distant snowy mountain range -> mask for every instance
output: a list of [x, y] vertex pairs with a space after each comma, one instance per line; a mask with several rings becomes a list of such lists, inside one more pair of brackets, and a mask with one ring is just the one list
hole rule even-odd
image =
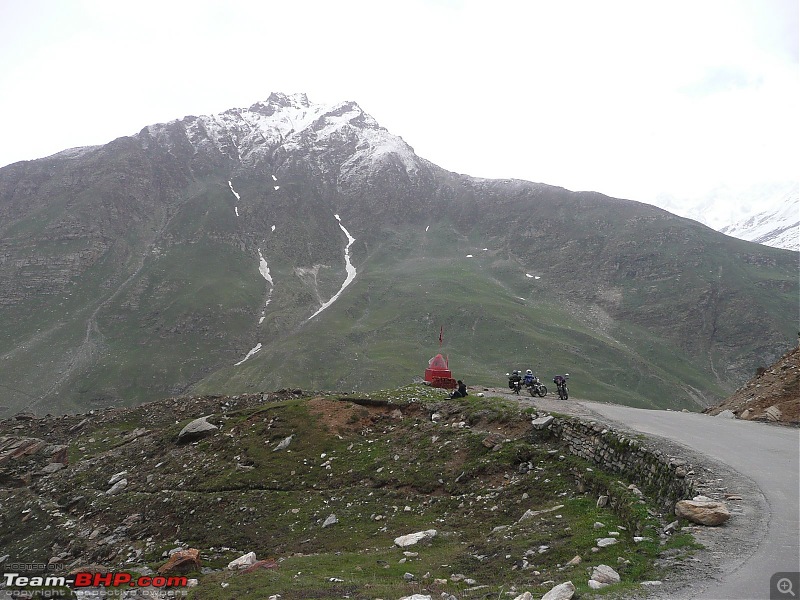
[[798, 198], [798, 186], [796, 182], [778, 182], [741, 188], [722, 186], [703, 195], [691, 198], [660, 197], [654, 204], [674, 214], [694, 220], [729, 236], [769, 246], [798, 251], [800, 247], [800, 202]]
[[720, 232], [730, 236], [774, 247], [800, 251], [800, 201], [797, 188], [786, 195], [781, 203], [775, 207], [761, 212], [730, 225], [720, 228]]

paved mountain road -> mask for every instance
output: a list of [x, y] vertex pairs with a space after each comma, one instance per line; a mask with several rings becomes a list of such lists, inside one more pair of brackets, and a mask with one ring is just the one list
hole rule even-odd
[[562, 402], [549, 397], [532, 399], [538, 408], [611, 422], [623, 428], [666, 439], [725, 465], [743, 477], [736, 484], [748, 480], [758, 486], [744, 497], [744, 509], [720, 529], [706, 528], [705, 536], [711, 538], [722, 533], [734, 547], [719, 553], [718, 574], [692, 582], [688, 597], [699, 599], [770, 599], [770, 579], [776, 572], [800, 572], [800, 430], [762, 423], [719, 418], [701, 414], [656, 410], [647, 410], [580, 400]]

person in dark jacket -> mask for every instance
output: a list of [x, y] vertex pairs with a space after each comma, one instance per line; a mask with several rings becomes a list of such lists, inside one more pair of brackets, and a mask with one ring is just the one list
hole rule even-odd
[[457, 389], [451, 394], [450, 398], [459, 398], [467, 396], [467, 385], [461, 380], [457, 380]]

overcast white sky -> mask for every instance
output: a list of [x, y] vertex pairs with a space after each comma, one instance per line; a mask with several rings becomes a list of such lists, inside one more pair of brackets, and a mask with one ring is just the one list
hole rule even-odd
[[332, 103], [353, 99], [388, 130], [404, 138], [420, 155], [449, 170], [481, 177], [519, 178], [658, 204], [686, 213], [706, 206], [709, 222], [756, 211], [799, 178], [798, 0], [404, 0], [400, 1], [206, 0], [0, 0], [0, 165], [45, 156], [70, 147], [105, 143], [153, 123], [248, 106], [273, 92], [306, 92], [312, 102]]

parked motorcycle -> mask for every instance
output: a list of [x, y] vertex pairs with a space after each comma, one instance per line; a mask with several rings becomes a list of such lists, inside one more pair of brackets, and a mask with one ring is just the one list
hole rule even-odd
[[557, 387], [559, 398], [562, 400], [567, 400], [569, 396], [569, 391], [567, 385], [567, 381], [569, 378], [569, 374], [567, 373], [563, 376], [559, 375], [555, 376], [553, 380]]
[[540, 380], [538, 377], [534, 377], [530, 383], [526, 384], [526, 388], [527, 388], [531, 396], [537, 396], [542, 397], [546, 396], [548, 391], [546, 387]]
[[506, 375], [509, 379], [508, 386], [515, 394], [519, 395], [522, 387], [521, 377], [515, 372], [513, 376], [508, 373]]

